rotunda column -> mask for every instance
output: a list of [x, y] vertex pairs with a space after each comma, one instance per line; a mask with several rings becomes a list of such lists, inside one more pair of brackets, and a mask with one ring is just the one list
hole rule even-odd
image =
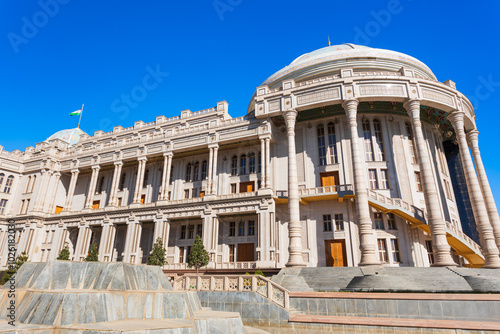
[[217, 170], [218, 150], [218, 145], [213, 147], [213, 159], [212, 170], [211, 189], [211, 194], [216, 195], [217, 195]]
[[133, 203], [135, 204], [139, 204], [141, 200], [141, 195], [143, 186], [145, 170], [147, 159], [146, 157], [142, 157], [138, 159], [138, 168], [136, 182], [134, 196]]
[[260, 176], [261, 184], [261, 188], [267, 188], [267, 184], [266, 165], [265, 144], [265, 139], [261, 137], [260, 141], [261, 147], [260, 164], [261, 174], [260, 172], [261, 178]]
[[[270, 153], [270, 138], [266, 138], [265, 141], [266, 146], [265, 159], [265, 187], [269, 189], [271, 188], [271, 184], [270, 167], [271, 158]], [[261, 156], [261, 162], [263, 158], [263, 157], [262, 153]]]
[[478, 231], [481, 237], [481, 243], [483, 254], [485, 258], [485, 263], [483, 268], [500, 268], [499, 248], [496, 245], [492, 227], [488, 218], [488, 214], [479, 183], [477, 178], [472, 160], [470, 155], [464, 128], [464, 120], [465, 112], [457, 110], [447, 116], [455, 131], [458, 142], [460, 154], [463, 164], [464, 172], [469, 195]]
[[59, 181], [61, 176], [61, 172], [57, 172], [52, 175], [54, 175], [54, 179], [53, 184], [54, 182], [54, 188], [51, 195], [48, 207], [48, 213], [54, 213], [55, 199], [57, 194], [57, 190], [59, 185]]
[[118, 161], [114, 163], [114, 167], [115, 165], [112, 182], [111, 189], [110, 199], [108, 203], [108, 206], [115, 206], [118, 204], [117, 201], [117, 196], [118, 190], [123, 164], [123, 162], [119, 161]]
[[479, 184], [482, 192], [488, 215], [495, 239], [497, 247], [500, 247], [500, 220], [499, 215], [491, 189], [481, 157], [478, 145], [478, 136], [479, 132], [476, 130], [472, 130], [466, 134], [469, 145], [470, 146], [476, 168], [476, 170], [479, 180]]
[[411, 99], [405, 102], [404, 106], [411, 120], [412, 129], [414, 134], [417, 151], [418, 161], [423, 181], [422, 185], [423, 189], [425, 203], [428, 213], [429, 224], [433, 241], [433, 246], [435, 257], [435, 262], [432, 266], [457, 266], [451, 257], [450, 248], [446, 236], [446, 225], [439, 204], [439, 199], [436, 186], [436, 182], [433, 175], [430, 159], [423, 133], [422, 126], [420, 119], [420, 100], [415, 99]]
[[33, 211], [38, 212], [44, 211], [43, 210], [46, 196], [46, 192], [48, 188], [49, 182], [50, 179], [53, 173], [53, 171], [44, 169], [41, 172], [42, 175], [40, 185], [38, 188], [35, 203], [33, 207]]
[[173, 154], [172, 152], [168, 152], [164, 154], [164, 162], [162, 174], [161, 196], [160, 199], [163, 200], [168, 200], [168, 191], [170, 180], [170, 173]]
[[302, 239], [301, 241], [302, 231], [300, 217], [299, 197], [298, 184], [296, 161], [295, 130], [297, 111], [292, 109], [285, 112], [284, 113], [287, 128], [288, 144], [288, 194], [289, 228], [289, 245], [288, 249], [289, 253], [289, 258], [286, 267], [299, 267], [306, 266], [303, 260], [302, 251]]
[[79, 169], [74, 169], [72, 170], [71, 171], [71, 177], [69, 186], [66, 199], [65, 205], [63, 211], [71, 211], [72, 202], [75, 190], [78, 177], [79, 173]]
[[212, 175], [213, 157], [213, 148], [211, 147], [209, 147], [209, 156], [208, 163], [207, 180], [206, 195], [211, 194], [212, 190], [211, 184], [212, 182]]
[[359, 266], [375, 265], [379, 265], [380, 263], [376, 255], [376, 247], [372, 222], [370, 215], [368, 200], [368, 193], [366, 181], [367, 179], [365, 163], [359, 141], [357, 118], [357, 107], [360, 102], [356, 99], [345, 100], [342, 105], [346, 112], [349, 121], [351, 141], [352, 157], [352, 163], [354, 171], [354, 185], [355, 199], [359, 232], [361, 257]]

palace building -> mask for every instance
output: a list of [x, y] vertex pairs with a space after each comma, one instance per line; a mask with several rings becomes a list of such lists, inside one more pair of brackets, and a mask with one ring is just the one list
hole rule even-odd
[[167, 250], [166, 270], [185, 270], [195, 236], [200, 235], [210, 256], [209, 269], [224, 271], [291, 267], [358, 266], [373, 265], [423, 267], [432, 266], [459, 266], [499, 268], [500, 220], [478, 148], [478, 135], [472, 105], [451, 80], [440, 82], [426, 65], [413, 57], [398, 52], [348, 44], [325, 47], [303, 55], [265, 80], [251, 97], [246, 117], [231, 118], [226, 101], [217, 102], [216, 107], [195, 112], [184, 110], [172, 118], [161, 116], [148, 123], [138, 120], [130, 127], [115, 126], [111, 132], [96, 131], [91, 137], [78, 128], [60, 131], [23, 152], [0, 150], [0, 270], [5, 270], [8, 260], [8, 220], [14, 220], [17, 253], [25, 251], [33, 262], [54, 260], [67, 242], [73, 261], [83, 261], [92, 243], [98, 244], [100, 262], [145, 263], [155, 240], [161, 238]]

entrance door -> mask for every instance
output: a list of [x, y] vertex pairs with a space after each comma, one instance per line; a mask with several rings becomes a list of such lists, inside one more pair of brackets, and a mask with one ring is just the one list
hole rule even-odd
[[328, 172], [322, 173], [320, 174], [321, 180], [321, 186], [323, 187], [339, 185], [339, 175], [337, 171], [335, 172]]
[[254, 247], [254, 243], [246, 243], [242, 244], [238, 244], [237, 261], [254, 261], [254, 252], [255, 248]]
[[326, 266], [331, 267], [343, 267], [347, 266], [346, 250], [345, 245], [345, 240], [325, 240], [325, 248], [326, 262]]

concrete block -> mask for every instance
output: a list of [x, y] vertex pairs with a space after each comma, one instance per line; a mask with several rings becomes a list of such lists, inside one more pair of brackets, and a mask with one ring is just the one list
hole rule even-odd
[[155, 319], [163, 318], [163, 294], [161, 293], [156, 293], [155, 292], [154, 297], [153, 317]]
[[116, 270], [119, 265], [118, 263], [110, 263], [103, 266], [101, 266], [101, 269], [94, 285], [94, 289], [100, 290], [104, 290], [108, 289], [113, 278], [117, 270]]
[[38, 302], [42, 295], [38, 293], [34, 293], [30, 295], [26, 305], [19, 314], [18, 321], [22, 323], [26, 322], [27, 320], [30, 316]]
[[139, 265], [141, 266], [136, 266], [134, 267], [137, 277], [137, 286], [139, 290], [146, 290], [147, 286], [147, 278], [146, 273], [145, 266]]
[[95, 322], [100, 322], [109, 321], [108, 318], [107, 306], [106, 301], [104, 297], [104, 294], [100, 293], [92, 293], [91, 296], [92, 301], [92, 305], [94, 316]]
[[212, 319], [208, 318], [207, 321], [208, 333], [211, 334], [224, 334], [228, 332], [228, 324], [226, 319]]
[[61, 314], [61, 319], [59, 323], [61, 325], [71, 325], [75, 323], [75, 319], [77, 307], [76, 302], [77, 304], [77, 296], [76, 294], [66, 293], [63, 298]]
[[147, 293], [145, 296], [145, 305], [144, 316], [146, 319], [150, 319], [153, 318], [153, 306], [154, 306], [153, 302], [154, 298], [154, 294], [152, 293]]
[[109, 287], [110, 290], [125, 290], [126, 288], [123, 266], [119, 265], [121, 266], [117, 266], [114, 275], [110, 284]]
[[227, 322], [228, 322], [228, 332], [225, 333], [233, 334], [237, 334], [244, 333], [245, 331], [241, 318], [237, 317], [239, 318], [229, 318]]
[[77, 295], [76, 306], [76, 323], [80, 324], [84, 324], [93, 323], [94, 319], [92, 309], [92, 302], [91, 298], [90, 293], [80, 293]]
[[[146, 273], [146, 279], [147, 285], [146, 289], [149, 290], [158, 290], [159, 288], [159, 277], [163, 276], [164, 278], [165, 276], [161, 271], [160, 269], [159, 272], [155, 266], [144, 266]], [[160, 271], [161, 275], [158, 275]]]
[[127, 318], [129, 318], [142, 319], [143, 317], [144, 311], [145, 295], [140, 293], [131, 293], [126, 297], [126, 302]]
[[52, 298], [52, 294], [45, 293], [41, 293], [41, 296], [39, 301], [29, 318], [25, 319], [27, 323], [37, 324], [41, 324], [44, 316], [47, 309], [50, 304]]
[[51, 279], [50, 289], [66, 289], [68, 286], [70, 276], [67, 274], [70, 272], [71, 264], [70, 262], [56, 261], [52, 263], [54, 267], [53, 270], [52, 281]]
[[179, 319], [183, 319], [187, 318], [187, 306], [185, 302], [184, 296], [181, 294], [175, 293], [177, 294], [172, 294], [175, 296], [174, 299], [175, 317]]
[[[25, 262], [19, 269], [16, 273], [15, 278], [16, 276], [16, 287], [17, 289], [24, 288], [27, 286], [33, 274], [37, 267], [36, 263]], [[3, 288], [7, 287], [5, 285]]]
[[70, 270], [71, 289], [78, 289], [82, 287], [85, 274], [87, 266], [87, 262], [72, 262], [71, 265]]
[[87, 266], [86, 271], [84, 275], [83, 289], [90, 289], [94, 282], [100, 266], [100, 263], [96, 262], [87, 262]]
[[109, 294], [106, 294], [108, 303], [107, 301], [108, 318], [111, 322], [112, 321], [120, 320], [125, 318], [125, 299], [124, 294], [118, 293], [108, 293]]
[[[38, 287], [42, 283], [38, 283], [38, 279], [42, 273], [42, 271], [46, 268], [47, 264], [48, 263], [38, 263], [36, 268], [32, 275], [32, 277], [29, 283], [29, 287], [32, 288], [37, 284]], [[41, 279], [42, 282], [47, 282], [47, 287], [44, 286], [46, 285], [42, 285], [44, 289], [48, 287], [50, 283], [50, 273], [46, 273]]]

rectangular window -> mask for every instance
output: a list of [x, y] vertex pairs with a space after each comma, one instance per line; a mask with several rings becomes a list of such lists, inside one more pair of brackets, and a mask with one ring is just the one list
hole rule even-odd
[[186, 239], [186, 225], [182, 225], [181, 228], [181, 232], [180, 239]]
[[179, 247], [179, 263], [184, 263], [184, 254], [185, 248], [183, 247]]
[[255, 154], [253, 153], [252, 152], [249, 156], [249, 173], [251, 174], [256, 172], [255, 158]]
[[415, 149], [413, 140], [413, 136], [412, 129], [409, 123], [405, 123], [406, 130], [407, 134], [408, 143], [409, 145], [411, 158], [412, 160], [412, 164], [416, 164], [417, 163], [417, 159], [415, 153]]
[[235, 222], [230, 222], [229, 225], [229, 236], [231, 237], [235, 236], [235, 231], [236, 227], [234, 226], [236, 226]]
[[188, 225], [188, 239], [193, 239], [194, 237], [194, 225]]
[[237, 156], [233, 156], [231, 164], [231, 175], [235, 176], [236, 174], [237, 176], [238, 160]]
[[198, 188], [193, 188], [192, 193], [193, 198], [199, 197], [198, 196]]
[[242, 155], [240, 158], [240, 175], [244, 175], [247, 174], [247, 162], [246, 155]]
[[377, 160], [380, 161], [385, 161], [385, 154], [383, 142], [383, 136], [381, 126], [381, 124], [379, 120], [375, 119], [373, 122], [374, 130], [375, 137], [378, 150], [377, 154], [378, 154]]
[[205, 161], [207, 160], [203, 161], [202, 166], [202, 180], [207, 179], [207, 170], [208, 166], [207, 165], [207, 161]]
[[370, 189], [378, 189], [378, 185], [377, 174], [376, 169], [369, 169], [369, 179]]
[[197, 230], [196, 234], [201, 237], [202, 237], [203, 227], [203, 225], [202, 224], [198, 224], [197, 226]]
[[365, 156], [365, 160], [368, 161], [373, 161], [373, 152], [371, 136], [371, 131], [369, 121], [365, 119], [365, 120], [362, 121], [363, 135], [364, 140]]
[[332, 230], [332, 222], [331, 215], [323, 215], [323, 219], [324, 231], [327, 232], [331, 232]]
[[381, 179], [380, 180], [380, 189], [390, 189], [390, 185], [389, 181], [388, 170], [386, 169], [381, 169], [380, 172]]
[[335, 230], [338, 231], [343, 231], [344, 229], [344, 221], [343, 214], [335, 214]]
[[426, 240], [425, 243], [426, 248], [428, 255], [429, 264], [434, 264], [434, 256], [433, 252], [432, 241], [430, 240]]
[[252, 220], [248, 222], [248, 235], [251, 236], [255, 235], [255, 221]]
[[377, 241], [378, 245], [379, 255], [379, 260], [381, 263], [385, 263], [388, 262], [387, 248], [385, 239], [378, 239]]
[[422, 191], [421, 176], [420, 172], [415, 172], [415, 177], [417, 189], [417, 191], [421, 192]]
[[228, 244], [229, 250], [229, 262], [235, 262], [235, 249], [236, 249], [234, 244], [230, 244], [229, 246]]
[[184, 192], [184, 198], [187, 199], [189, 198], [189, 193], [190, 193], [189, 189], [185, 189]]
[[26, 200], [22, 200], [21, 202], [21, 206], [19, 212], [19, 214], [23, 214], [24, 213], [25, 201]]
[[326, 151], [324, 126], [321, 123], [317, 128], [318, 149], [319, 155], [319, 164], [322, 165], [326, 165]]
[[197, 163], [199, 162], [195, 163], [193, 171], [193, 181], [198, 181], [199, 175], [199, 163]]
[[93, 209], [98, 209], [100, 204], [100, 202], [98, 199], [97, 201], [93, 201], [92, 208]]
[[446, 197], [451, 200], [452, 200], [451, 189], [450, 184], [448, 180], [444, 179], [446, 193]]
[[59, 206], [56, 206], [55, 209], [55, 214], [58, 214], [62, 212], [63, 208], [64, 207]]
[[337, 152], [336, 141], [335, 126], [333, 123], [329, 123], [328, 126], [328, 147], [329, 163], [332, 164], [336, 164], [337, 162]]
[[387, 215], [388, 225], [388, 229], [391, 230], [397, 230], [396, 221], [395, 217], [393, 213], [388, 213]]
[[381, 212], [377, 212], [375, 213], [374, 214], [375, 225], [375, 229], [383, 230], [384, 229], [384, 225], [383, 221], [382, 214]]
[[233, 183], [232, 185], [231, 183], [231, 194], [235, 194], [237, 189], [237, 185]]
[[118, 197], [117, 201], [118, 201], [117, 205], [118, 207], [122, 206], [122, 197]]
[[30, 199], [28, 199], [27, 198], [25, 207], [23, 213], [23, 214], [27, 214], [27, 213], [29, 209], [30, 203]]
[[238, 225], [238, 236], [244, 236], [245, 234], [245, 222], [241, 221], [240, 221]]
[[397, 239], [391, 239], [392, 253], [393, 261], [394, 263], [398, 263], [401, 262], [400, 255], [400, 253], [398, 241]]

